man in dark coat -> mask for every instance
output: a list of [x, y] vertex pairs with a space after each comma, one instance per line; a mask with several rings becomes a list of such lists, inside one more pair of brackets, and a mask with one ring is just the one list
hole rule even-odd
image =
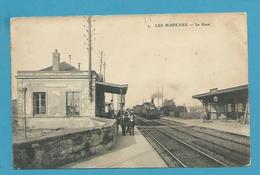
[[122, 131], [122, 135], [126, 136], [124, 135], [126, 135], [126, 130], [127, 120], [127, 116], [126, 118], [125, 114], [122, 114], [120, 122], [121, 124]]

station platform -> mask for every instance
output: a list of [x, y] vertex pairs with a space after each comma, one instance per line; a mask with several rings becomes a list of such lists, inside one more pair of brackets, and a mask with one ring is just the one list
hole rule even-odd
[[208, 122], [203, 122], [203, 120], [201, 119], [184, 119], [173, 117], [164, 117], [161, 119], [165, 119], [174, 121], [179, 122], [185, 124], [189, 126], [196, 126], [209, 128], [227, 132], [233, 133], [241, 135], [250, 136], [250, 125], [248, 124], [242, 124], [234, 120], [212, 120]]
[[131, 137], [128, 133], [126, 136], [122, 136], [121, 130], [119, 130], [117, 141], [110, 151], [108, 151], [102, 154], [96, 155], [90, 157], [86, 160], [70, 164], [61, 168], [139, 168], [146, 167], [144, 168], [151, 167], [168, 167], [164, 161], [140, 132], [136, 127], [135, 129], [135, 135]]

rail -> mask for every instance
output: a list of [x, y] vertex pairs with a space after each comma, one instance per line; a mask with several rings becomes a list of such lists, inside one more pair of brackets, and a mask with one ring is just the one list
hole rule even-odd
[[[186, 165], [176, 156], [171, 152], [162, 144], [153, 136], [144, 128], [142, 128], [152, 139], [164, 149], [167, 153], [171, 155], [172, 158], [173, 156], [173, 160], [174, 159], [183, 167], [187, 167], [187, 165]], [[168, 164], [167, 161], [166, 163]]]
[[[185, 142], [165, 132], [157, 128], [153, 128], [155, 129], [171, 138], [186, 146], [195, 151], [199, 153], [204, 156], [205, 156], [210, 159], [216, 162], [220, 165], [226, 167], [228, 166], [224, 163], [220, 161], [208, 154], [200, 150]], [[143, 120], [141, 121], [143, 122], [151, 126], [152, 126], [151, 124]], [[150, 132], [149, 134], [151, 135]], [[142, 129], [144, 129], [143, 127]]]

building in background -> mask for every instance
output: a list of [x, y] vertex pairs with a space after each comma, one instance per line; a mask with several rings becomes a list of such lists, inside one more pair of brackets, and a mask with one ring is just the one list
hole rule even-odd
[[249, 123], [249, 106], [248, 89], [248, 85], [244, 85], [240, 86], [219, 90], [216, 88], [212, 89], [208, 92], [202, 94], [194, 95], [193, 98], [196, 99], [200, 100], [204, 107], [207, 114], [208, 119], [217, 119], [221, 118], [238, 120], [239, 121], [243, 123]]

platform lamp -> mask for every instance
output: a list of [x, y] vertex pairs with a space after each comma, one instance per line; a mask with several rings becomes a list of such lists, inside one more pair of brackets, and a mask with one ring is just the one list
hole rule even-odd
[[218, 102], [218, 97], [216, 96], [214, 96], [213, 99], [214, 102]]

